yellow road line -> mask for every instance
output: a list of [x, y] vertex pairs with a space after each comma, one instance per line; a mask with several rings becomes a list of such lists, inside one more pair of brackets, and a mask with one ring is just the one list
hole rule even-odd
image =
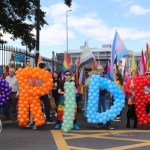
[[[146, 146], [150, 146], [150, 140], [137, 139], [133, 138], [133, 134], [131, 139], [130, 136], [127, 135], [127, 133], [149, 133], [150, 131], [148, 130], [115, 130], [111, 131], [105, 130], [97, 130], [99, 131], [88, 130], [72, 131], [69, 133], [64, 133], [60, 130], [51, 130], [53, 136], [55, 141], [58, 148], [58, 150], [71, 150], [69, 149], [78, 150], [98, 150], [100, 149], [95, 149], [80, 147], [72, 146], [67, 145], [66, 141], [65, 140], [79, 139], [88, 138], [94, 138], [114, 140], [119, 142], [120, 141], [125, 141], [136, 142], [140, 142], [134, 144], [134, 143], [122, 146], [120, 146], [112, 148], [103, 148], [103, 150], [114, 150], [118, 149], [121, 150], [125, 150], [133, 148], [143, 147]], [[123, 136], [128, 136], [127, 138]], [[87, 133], [89, 134], [86, 134]], [[123, 137], [120, 137], [121, 136]]]
[[58, 149], [59, 150], [70, 150], [70, 149], [65, 140], [64, 141], [64, 137], [62, 135], [61, 131], [51, 130], [51, 132], [53, 136]]
[[96, 149], [86, 148], [80, 147], [70, 146], [70, 149], [77, 150], [99, 150], [101, 149]]
[[[115, 150], [119, 149], [120, 150], [128, 150], [132, 148], [138, 148], [139, 147], [150, 146], [150, 142], [148, 143], [149, 142], [145, 143], [141, 143], [129, 145], [116, 147], [112, 148], [107, 148], [102, 150]], [[145, 148], [143, 148], [143, 149], [144, 149]]]

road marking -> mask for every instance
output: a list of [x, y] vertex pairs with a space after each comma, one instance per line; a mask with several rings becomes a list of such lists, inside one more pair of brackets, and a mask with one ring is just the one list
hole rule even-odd
[[53, 136], [58, 149], [59, 150], [70, 150], [70, 149], [65, 140], [63, 136], [62, 137], [62, 132], [58, 130], [51, 130], [51, 132]]
[[[118, 149], [121, 150], [125, 150], [133, 148], [139, 148], [146, 146], [150, 146], [150, 138], [145, 140], [141, 138], [139, 138], [137, 139], [134, 134], [135, 133], [150, 133], [150, 131], [148, 130], [115, 130], [111, 131], [105, 130], [88, 130], [72, 131], [69, 133], [64, 133], [60, 130], [54, 131], [56, 130], [53, 130], [51, 131], [56, 143], [58, 150], [71, 150], [69, 149], [78, 150], [97, 150], [99, 149], [84, 148], [82, 144], [82, 147], [77, 146], [67, 145], [67, 140], [78, 139], [90, 138], [110, 140], [119, 141], [117, 142], [122, 141], [134, 142], [127, 145], [119, 146], [118, 145], [115, 147], [110, 148], [110, 147], [109, 142], [108, 145], [109, 147], [107, 148], [103, 148], [103, 150], [114, 150]], [[131, 134], [133, 135], [130, 135]], [[125, 136], [127, 137], [124, 137]], [[135, 142], [137, 143], [134, 143]]]

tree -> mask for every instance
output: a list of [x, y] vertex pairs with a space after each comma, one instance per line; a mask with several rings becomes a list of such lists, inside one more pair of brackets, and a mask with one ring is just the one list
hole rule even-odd
[[[35, 48], [35, 36], [32, 32], [36, 27], [36, 19], [37, 21], [36, 14], [37, 10], [38, 0], [1, 0], [0, 3], [0, 38], [2, 42], [3, 40], [3, 35], [6, 33], [8, 33], [12, 35], [11, 39], [15, 40], [19, 38], [21, 41], [22, 45], [27, 45], [30, 51], [31, 50]], [[47, 24], [47, 23], [44, 18], [45, 16], [45, 12], [40, 9], [40, 28]], [[72, 2], [72, 0], [64, 0], [65, 4], [70, 7]]]
[[69, 7], [71, 7], [72, 1], [73, 0], [65, 0], [65, 4]]

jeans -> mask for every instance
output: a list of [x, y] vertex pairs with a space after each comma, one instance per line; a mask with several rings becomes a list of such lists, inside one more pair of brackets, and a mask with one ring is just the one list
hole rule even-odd
[[104, 112], [109, 109], [110, 105], [110, 101], [109, 103], [110, 97], [108, 93], [103, 96], [100, 96], [99, 98], [98, 111], [100, 112]]
[[[104, 112], [110, 108], [110, 97], [109, 93], [107, 93], [103, 96], [99, 96], [98, 112], [100, 112], [98, 113]], [[109, 127], [111, 125], [109, 120], [106, 124], [106, 127]]]

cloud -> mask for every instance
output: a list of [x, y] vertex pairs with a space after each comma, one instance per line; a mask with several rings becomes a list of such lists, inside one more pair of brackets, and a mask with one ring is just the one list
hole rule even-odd
[[[90, 38], [96, 41], [98, 41], [104, 43], [110, 43], [113, 39], [116, 30], [118, 31], [123, 40], [143, 40], [147, 38], [150, 38], [150, 31], [145, 30], [141, 30], [137, 28], [123, 27], [115, 26], [117, 27], [111, 27], [105, 23], [102, 19], [99, 18], [97, 13], [92, 11], [84, 14], [76, 15], [76, 13], [81, 6], [78, 5], [74, 3], [73, 5], [72, 12], [69, 12], [68, 17], [69, 34], [68, 38], [71, 39], [79, 39], [81, 35], [82, 36], [86, 38]], [[50, 18], [52, 23], [46, 28], [43, 28], [41, 32], [41, 43], [51, 46], [63, 45], [66, 40], [66, 18], [65, 14], [66, 10], [68, 10], [66, 6], [62, 3], [58, 3], [58, 4], [52, 6], [45, 9], [47, 13], [47, 17]], [[131, 7], [129, 8], [133, 8], [135, 7]]]
[[133, 2], [132, 0], [125, 0], [127, 1], [121, 0], [112, 0], [113, 2], [118, 3], [122, 6], [125, 7], [129, 6], [134, 3]]
[[148, 38], [150, 38], [150, 31], [145, 31], [147, 30], [144, 31], [137, 28], [133, 28], [123, 27], [118, 27], [117, 30], [121, 36], [122, 38], [122, 39], [137, 40], [144, 40]]
[[137, 5], [134, 5], [130, 6], [128, 15], [132, 15], [130, 14], [137, 15], [145, 15], [150, 13], [150, 8], [145, 8], [141, 6]]
[[[52, 25], [52, 26], [42, 29], [41, 34], [41, 43], [44, 45], [52, 46], [56, 46], [64, 44], [66, 40], [66, 30], [65, 26], [61, 25], [63, 24], [56, 24], [58, 23]], [[68, 33], [69, 40], [70, 39], [75, 38], [75, 36], [73, 32], [69, 30]]]
[[[115, 30], [117, 30], [123, 40], [133, 40], [137, 41], [139, 40], [141, 41], [150, 38], [150, 30], [142, 30], [138, 28], [132, 28], [124, 26], [120, 27], [120, 26], [111, 27], [110, 25], [106, 24], [104, 20], [102, 20], [96, 12], [92, 11], [88, 11], [88, 13], [75, 15], [79, 12], [79, 8], [82, 9], [81, 6], [80, 6], [75, 3], [73, 3], [71, 10], [73, 11], [68, 13], [68, 40], [72, 39], [76, 42], [78, 40], [83, 37], [86, 41], [87, 38], [91, 38], [93, 40], [103, 43], [109, 43], [113, 41], [114, 33], [115, 35]], [[49, 23], [49, 25], [41, 29], [40, 34], [40, 43], [41, 47], [48, 46], [46, 47], [60, 46], [60, 47], [65, 45], [66, 41], [66, 10], [68, 10], [68, 8], [65, 4], [61, 3], [60, 3], [47, 7], [43, 7], [44, 11], [47, 11], [46, 18]], [[133, 5], [129, 8], [133, 11], [129, 11], [130, 13], [137, 12], [132, 8], [137, 8], [132, 6], [137, 6], [138, 5]], [[143, 7], [138, 7], [138, 8], [142, 8]]]

